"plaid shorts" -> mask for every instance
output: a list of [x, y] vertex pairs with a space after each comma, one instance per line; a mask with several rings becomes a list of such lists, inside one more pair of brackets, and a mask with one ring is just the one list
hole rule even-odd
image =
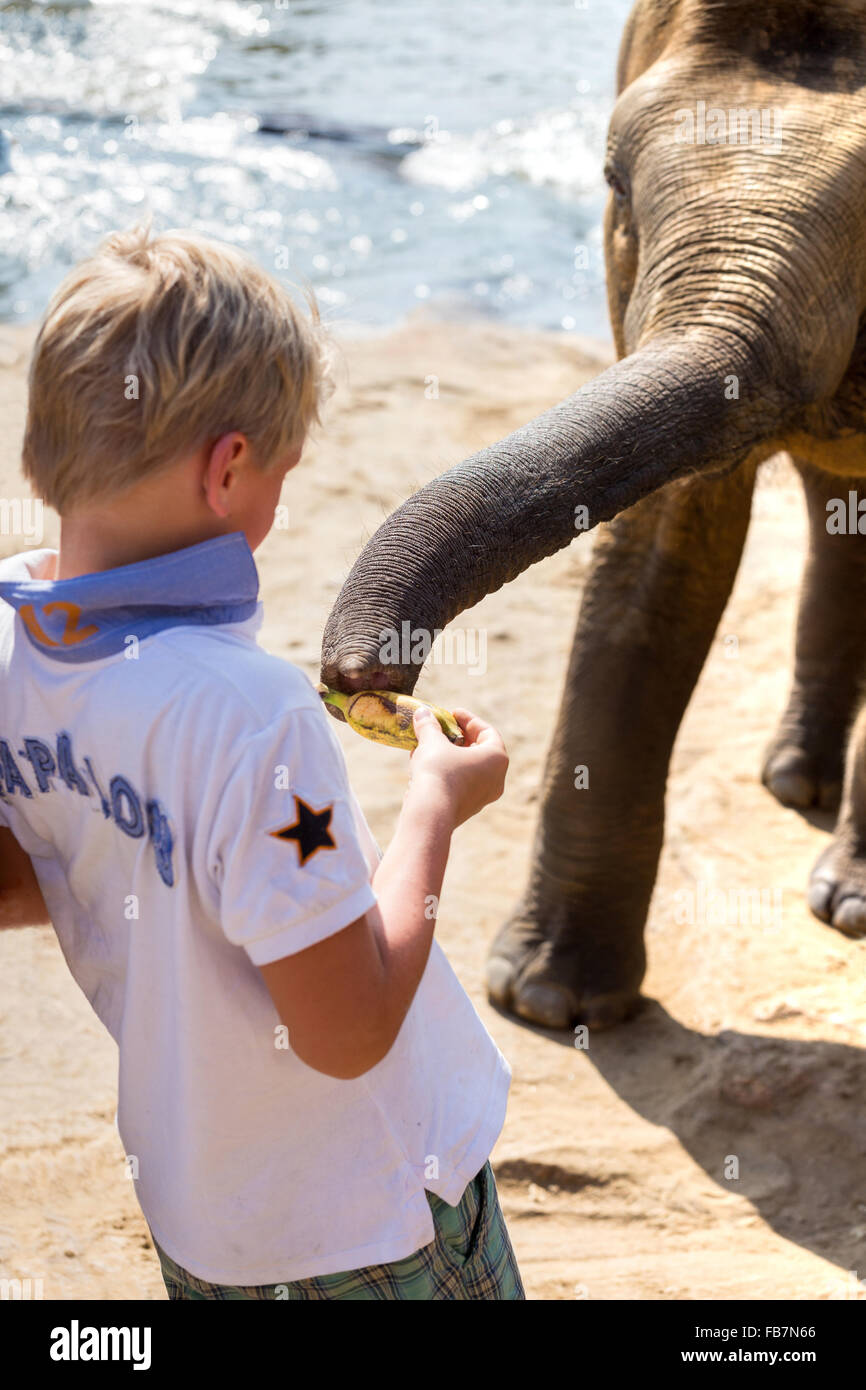
[[283, 1283], [254, 1286], [236, 1286], [208, 1283], [176, 1265], [154, 1240], [169, 1299], [350, 1300], [523, 1300], [525, 1293], [499, 1203], [493, 1172], [488, 1161], [467, 1187], [457, 1207], [452, 1207], [428, 1191], [427, 1196], [435, 1226], [435, 1240], [401, 1261]]

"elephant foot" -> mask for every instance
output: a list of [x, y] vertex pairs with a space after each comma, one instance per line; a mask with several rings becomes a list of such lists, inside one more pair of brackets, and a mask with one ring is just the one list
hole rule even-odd
[[814, 806], [831, 812], [839, 808], [843, 784], [846, 726], [843, 721], [830, 721], [825, 716], [801, 714], [796, 720], [786, 715], [776, 737], [766, 752], [761, 780], [782, 805], [804, 810]]
[[640, 985], [645, 969], [645, 952], [640, 934], [636, 946], [613, 934], [609, 922], [603, 936], [575, 930], [573, 919], [560, 908], [544, 913], [519, 909], [502, 927], [491, 948], [486, 967], [487, 991], [492, 1003], [532, 1023], [553, 1029], [568, 1028], [579, 1021], [598, 1031], [630, 1018], [640, 1006]]
[[849, 936], [856, 937], [866, 936], [866, 855], [859, 855], [843, 840], [837, 840], [819, 857], [810, 877], [808, 899], [810, 909], [818, 918]]

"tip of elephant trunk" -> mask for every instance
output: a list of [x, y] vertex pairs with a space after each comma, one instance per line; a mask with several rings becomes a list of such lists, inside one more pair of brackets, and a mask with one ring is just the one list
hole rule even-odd
[[349, 695], [364, 690], [385, 690], [409, 694], [414, 687], [418, 674], [416, 670], [383, 666], [380, 662], [366, 660], [360, 657], [347, 657], [324, 662], [320, 674], [320, 693], [323, 686]]

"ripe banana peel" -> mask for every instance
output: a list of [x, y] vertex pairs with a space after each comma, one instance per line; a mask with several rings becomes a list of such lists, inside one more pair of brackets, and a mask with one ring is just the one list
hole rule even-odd
[[459, 725], [451, 712], [404, 694], [379, 690], [363, 691], [347, 694], [320, 686], [319, 693], [329, 713], [334, 717], [346, 723], [358, 734], [373, 741], [408, 750], [413, 749], [418, 745], [412, 722], [414, 710], [423, 706], [432, 710], [443, 731], [452, 743], [463, 744], [464, 738]]

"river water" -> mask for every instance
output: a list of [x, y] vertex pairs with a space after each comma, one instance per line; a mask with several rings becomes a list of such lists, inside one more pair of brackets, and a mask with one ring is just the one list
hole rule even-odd
[[0, 4], [0, 319], [34, 320], [62, 275], [108, 232], [151, 213], [156, 227], [188, 226], [239, 244], [286, 282], [312, 284], [327, 320], [356, 332], [391, 324], [422, 302], [448, 314], [482, 314], [508, 322], [608, 336], [599, 227], [606, 192], [601, 175], [605, 130], [613, 101], [616, 52], [631, 0], [505, 0], [495, 4], [450, 0], [288, 0], [256, 4], [234, 0], [70, 0], [41, 3]]

